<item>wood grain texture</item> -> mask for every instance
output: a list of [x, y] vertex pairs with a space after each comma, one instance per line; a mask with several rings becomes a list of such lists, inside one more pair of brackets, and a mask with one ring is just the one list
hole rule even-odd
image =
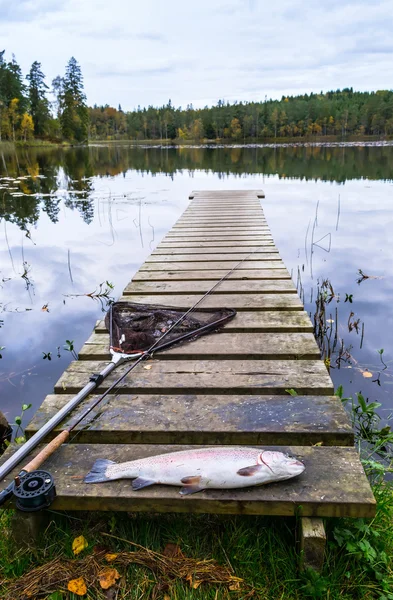
[[[45, 468], [55, 474], [57, 496], [52, 506], [52, 510], [114, 510], [156, 512], [179, 512], [293, 516], [328, 517], [373, 517], [375, 513], [375, 502], [370, 487], [355, 449], [347, 447], [318, 447], [292, 446], [264, 447], [288, 453], [305, 462], [306, 470], [297, 478], [241, 490], [210, 490], [183, 497], [178, 492], [178, 487], [156, 485], [134, 492], [128, 480], [113, 481], [101, 484], [85, 484], [81, 478], [88, 473], [96, 459], [103, 458], [121, 462], [188, 448], [184, 446], [93, 444], [69, 444], [64, 446], [45, 463]], [[9, 483], [18, 471], [14, 470], [5, 482]], [[12, 450], [8, 450], [5, 457], [9, 456]]]
[[[353, 431], [347, 414], [337, 396], [235, 396], [177, 395], [143, 395], [122, 393], [118, 395], [109, 395], [104, 406], [96, 407], [73, 431], [79, 434], [70, 443], [167, 444], [230, 444], [311, 445], [321, 442], [325, 445], [353, 446], [354, 440]], [[28, 438], [41, 428], [71, 397], [67, 394], [52, 394], [47, 396], [25, 431]], [[99, 396], [90, 395], [67, 420], [48, 436], [47, 441], [55, 436], [63, 427], [73, 425], [79, 415], [90, 407]]]
[[165, 236], [161, 241], [159, 245], [166, 244], [177, 244], [179, 243], [192, 244], [204, 242], [213, 246], [227, 244], [232, 240], [243, 241], [244, 246], [248, 243], [259, 242], [262, 244], [267, 243], [274, 245], [274, 240], [270, 233], [257, 233], [249, 234], [241, 232], [238, 233], [234, 232], [230, 234], [226, 233], [218, 233], [214, 235], [209, 232], [201, 232], [203, 231], [197, 233], [197, 235], [189, 236], [185, 233], [178, 233]]
[[[200, 261], [204, 263], [206, 269], [206, 265], [208, 261], [217, 262], [223, 262], [227, 261], [234, 262], [236, 266], [240, 261], [244, 260], [244, 253], [235, 252], [237, 253], [230, 254], [222, 253], [224, 254], [209, 253], [197, 255], [186, 253], [182, 255], [151, 255], [146, 259], [145, 264], [149, 263], [178, 262], [195, 262]], [[265, 253], [262, 248], [257, 252], [247, 257], [247, 261], [276, 260], [274, 259], [281, 260], [280, 255], [276, 252], [272, 251], [271, 248], [267, 248]]]
[[[320, 359], [320, 351], [312, 333], [228, 333], [224, 331], [220, 333], [210, 334], [189, 342], [169, 348], [162, 352], [157, 352], [153, 355], [158, 359], [162, 358], [166, 360], [197, 359], [233, 359], [288, 360]], [[79, 352], [79, 360], [111, 360], [109, 349], [109, 335], [93, 333]]]
[[[231, 395], [235, 394], [284, 395], [287, 389], [295, 389], [299, 395], [313, 394], [318, 395], [333, 395], [333, 385], [322, 360], [174, 360], [154, 359], [148, 362], [151, 369], [137, 368], [124, 378], [121, 389], [123, 393], [178, 394], [218, 394]], [[86, 361], [73, 361], [56, 384], [55, 393], [76, 393], [87, 383], [91, 373], [100, 372], [108, 361]], [[102, 393], [127, 369], [127, 364], [119, 367], [103, 381], [99, 388]]]
[[[264, 310], [292, 310], [299, 311], [303, 310], [303, 306], [297, 294], [293, 293], [280, 294], [276, 293], [267, 294], [261, 293], [239, 294], [222, 293], [207, 296], [198, 310], [227, 307], [233, 308], [238, 311], [248, 310], [255, 310], [259, 311]], [[135, 294], [131, 294], [126, 296], [122, 296], [119, 300], [124, 301], [138, 302], [145, 304], [161, 304], [186, 310], [192, 306], [201, 298], [201, 294], [184, 294], [180, 295], [158, 294], [147, 295]]]
[[217, 241], [201, 241], [198, 239], [194, 241], [190, 241], [186, 238], [183, 238], [179, 241], [173, 241], [163, 240], [155, 249], [158, 250], [182, 248], [186, 249], [193, 248], [226, 248], [231, 247], [235, 252], [237, 248], [246, 247], [251, 247], [255, 248], [266, 244], [266, 242], [272, 243], [272, 238], [264, 238], [256, 240], [237, 240], [235, 244], [231, 240]]
[[263, 257], [263, 260], [246, 260], [239, 264], [239, 260], [231, 260], [219, 261], [209, 260], [208, 262], [178, 261], [174, 262], [168, 261], [161, 263], [157, 261], [151, 262], [145, 262], [137, 273], [146, 272], [155, 272], [164, 271], [179, 272], [193, 270], [208, 272], [214, 274], [215, 271], [224, 271], [227, 273], [236, 266], [236, 270], [232, 273], [239, 273], [243, 271], [286, 268], [278, 253], [270, 260]]
[[[140, 281], [142, 282], [133, 281], [126, 286], [123, 293], [125, 296], [133, 294], [145, 294], [149, 295], [156, 294], [173, 294], [177, 295], [186, 294], [201, 294], [210, 290], [213, 284], [211, 282], [203, 280], [193, 280], [191, 281]], [[238, 280], [240, 281], [223, 280], [214, 291], [214, 295], [229, 294], [249, 294], [253, 293], [274, 294], [296, 294], [296, 288], [291, 280]]]
[[161, 246], [156, 248], [152, 253], [153, 256], [164, 255], [190, 254], [194, 254], [198, 255], [203, 254], [225, 254], [242, 253], [245, 255], [262, 251], [267, 252], [278, 251], [272, 242], [264, 240], [259, 240], [254, 242], [255, 245], [238, 245], [238, 241], [244, 241], [242, 240], [231, 240], [231, 246], [222, 246], [216, 247], [214, 243], [210, 244], [205, 242], [203, 247], [188, 246], [186, 241], [179, 247], [175, 247]]
[[[161, 270], [157, 271], [138, 271], [133, 277], [133, 281], [146, 281], [150, 282], [157, 281], [178, 281], [201, 280], [218, 281], [229, 272], [225, 270], [200, 270], [178, 271]], [[266, 269], [246, 270], [235, 270], [228, 276], [228, 280], [260, 280], [283, 279], [290, 279], [290, 273], [284, 268], [264, 268]]]
[[[230, 321], [224, 326], [223, 331], [237, 333], [263, 332], [268, 333], [298, 332], [313, 333], [313, 327], [308, 315], [305, 311], [288, 311], [284, 310], [276, 311], [256, 311], [238, 311], [236, 317]], [[107, 331], [103, 321], [99, 321], [95, 331], [97, 333], [106, 333]]]

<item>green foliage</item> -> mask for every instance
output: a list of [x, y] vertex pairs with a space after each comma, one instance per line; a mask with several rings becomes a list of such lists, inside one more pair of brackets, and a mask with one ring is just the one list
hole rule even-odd
[[74, 347], [74, 341], [68, 340], [66, 340], [66, 342], [64, 346], [63, 347], [66, 351], [70, 352], [75, 360], [78, 360], [78, 355], [75, 350]]
[[44, 80], [45, 76], [41, 69], [41, 64], [35, 60], [32, 65], [29, 74], [25, 77], [29, 82], [29, 92], [30, 112], [33, 119], [35, 135], [42, 136], [47, 132], [48, 122], [50, 118], [49, 103], [45, 95], [48, 88]]
[[125, 113], [108, 106], [95, 106], [89, 109], [90, 119], [90, 134], [92, 138], [105, 139], [117, 139], [123, 137], [141, 140], [173, 139], [177, 137], [184, 140], [200, 140], [202, 131], [207, 139], [228, 140], [275, 138], [290, 138], [338, 136], [344, 138], [349, 135], [361, 136], [368, 135], [389, 135], [393, 133], [393, 91], [373, 92], [356, 92], [351, 88], [320, 94], [313, 93], [263, 102], [237, 102], [230, 104], [219, 100], [216, 106], [194, 109], [192, 103], [184, 109], [174, 107], [171, 102], [160, 107], [141, 108]]
[[78, 142], [86, 141], [88, 134], [89, 117], [86, 102], [86, 97], [83, 90], [83, 78], [81, 68], [73, 56], [67, 64], [65, 77], [62, 83], [60, 120], [63, 137], [69, 140], [74, 140]]
[[16, 427], [15, 434], [15, 442], [18, 443], [23, 443], [27, 440], [25, 440], [24, 431], [22, 425], [23, 420], [24, 416], [24, 413], [32, 407], [32, 406], [31, 402], [30, 404], [23, 404], [21, 410], [21, 414], [15, 417], [14, 422], [17, 428]]

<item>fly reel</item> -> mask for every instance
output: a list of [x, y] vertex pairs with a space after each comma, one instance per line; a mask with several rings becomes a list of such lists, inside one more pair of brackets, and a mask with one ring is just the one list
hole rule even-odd
[[33, 512], [48, 508], [56, 496], [56, 490], [54, 480], [52, 476], [49, 472], [41, 470], [35, 470], [17, 479], [14, 484], [13, 494], [16, 500], [16, 507], [20, 510], [26, 512]]

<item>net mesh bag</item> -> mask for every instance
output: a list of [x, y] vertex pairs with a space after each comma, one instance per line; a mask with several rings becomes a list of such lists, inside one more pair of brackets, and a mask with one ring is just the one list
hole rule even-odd
[[[147, 305], [128, 302], [116, 302], [111, 307], [105, 318], [105, 324], [110, 333], [110, 346], [113, 351], [125, 354], [131, 354], [146, 351], [162, 337], [171, 327], [177, 321], [181, 318], [185, 311], [181, 309], [158, 305]], [[237, 314], [233, 309], [221, 308], [213, 310], [196, 310], [188, 315], [169, 333], [165, 337], [165, 346], [179, 343], [185, 339], [192, 339], [216, 331]], [[155, 350], [160, 348], [159, 342]]]

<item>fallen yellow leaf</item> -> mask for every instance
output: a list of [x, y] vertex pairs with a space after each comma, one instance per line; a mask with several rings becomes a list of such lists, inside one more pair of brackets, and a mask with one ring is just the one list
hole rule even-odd
[[117, 570], [114, 568], [109, 568], [109, 567], [104, 569], [100, 572], [98, 576], [100, 585], [102, 589], [107, 589], [115, 584], [117, 579], [121, 577]]
[[152, 368], [152, 365], [147, 365], [143, 367], [144, 369], [149, 370]]
[[87, 592], [87, 588], [84, 580], [81, 576], [80, 578], [68, 581], [68, 590], [73, 593], [79, 596], [84, 596]]
[[112, 562], [113, 561], [117, 558], [118, 554], [116, 553], [107, 553], [106, 555], [105, 553], [105, 558], [108, 562]]
[[373, 375], [372, 373], [367, 370], [363, 371], [362, 372], [363, 377], [367, 378], [371, 378]]
[[88, 543], [84, 536], [78, 536], [80, 537], [75, 538], [72, 545], [72, 548], [74, 555], [77, 555], [84, 550], [84, 549], [88, 547]]

